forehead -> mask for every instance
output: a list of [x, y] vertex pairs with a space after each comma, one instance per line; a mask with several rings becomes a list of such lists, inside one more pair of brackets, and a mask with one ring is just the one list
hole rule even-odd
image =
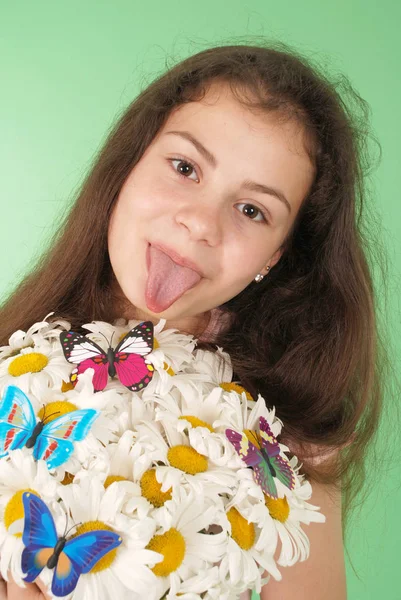
[[[292, 118], [283, 118], [283, 114], [275, 111], [267, 112], [259, 108], [244, 106], [233, 93], [228, 82], [212, 82], [201, 99], [179, 105], [173, 109], [154, 141], [174, 126], [189, 129], [194, 133], [198, 132], [200, 136], [211, 136], [216, 140], [223, 137], [232, 143], [244, 148], [243, 143], [252, 142], [254, 148], [262, 148], [270, 142], [281, 145], [285, 151], [304, 157], [309, 168], [315, 169], [314, 161], [310, 155], [309, 145], [306, 144], [306, 133], [302, 123]], [[251, 101], [251, 95], [247, 93], [246, 100]], [[250, 150], [249, 145], [246, 150]]]

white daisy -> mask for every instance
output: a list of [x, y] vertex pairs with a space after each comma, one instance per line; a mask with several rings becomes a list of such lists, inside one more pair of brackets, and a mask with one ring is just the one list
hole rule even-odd
[[262, 549], [273, 535], [269, 524], [273, 522], [281, 543], [281, 551], [276, 563], [282, 566], [290, 566], [298, 562], [302, 562], [308, 558], [310, 550], [310, 544], [306, 533], [301, 526], [301, 524], [307, 525], [313, 522], [325, 523], [326, 517], [318, 511], [318, 507], [307, 502], [312, 493], [312, 485], [298, 473], [300, 467], [297, 463], [297, 457], [291, 457], [290, 463], [296, 474], [295, 488], [291, 491], [283, 486], [284, 496], [275, 500], [268, 497], [260, 490], [258, 498], [256, 494], [248, 497], [248, 502], [244, 504], [243, 514], [249, 518], [257, 521], [262, 530], [262, 534], [257, 544], [258, 549]]
[[[229, 354], [225, 352], [219, 346], [215, 352], [199, 349], [194, 352], [194, 361], [184, 371], [195, 384], [197, 388], [205, 393], [209, 392], [217, 386], [221, 387], [226, 393], [222, 400], [230, 396], [231, 391], [235, 393], [230, 399], [236, 404], [236, 397], [245, 395], [251, 406], [253, 405], [254, 399], [250, 393], [239, 383], [232, 381], [233, 371]], [[247, 409], [243, 407], [246, 414]]]
[[162, 482], [162, 491], [181, 487], [185, 481], [189, 485], [199, 494], [207, 493], [215, 496], [225, 493], [230, 493], [231, 488], [236, 485], [237, 475], [232, 469], [221, 467], [215, 463], [211, 458], [196, 451], [190, 444], [188, 436], [179, 432], [168, 422], [160, 421], [154, 424], [148, 422], [137, 425], [138, 434], [136, 444], [143, 445], [155, 467], [158, 481]]
[[233, 449], [225, 434], [224, 427], [214, 428], [221, 415], [224, 407], [223, 394], [223, 389], [219, 386], [213, 387], [209, 393], [204, 393], [198, 386], [198, 382], [186, 382], [174, 377], [174, 386], [169, 393], [161, 397], [155, 397], [154, 402], [156, 406], [155, 411], [156, 421], [170, 422], [172, 427], [180, 433], [187, 432], [190, 444], [200, 453], [209, 456], [218, 466], [225, 466], [233, 453]]
[[[268, 422], [273, 434], [276, 438], [281, 432], [283, 424], [281, 420], [275, 415], [275, 406], [270, 409], [266, 406], [264, 398], [259, 394], [256, 402], [250, 401], [245, 392], [239, 393], [232, 391], [223, 391], [223, 397], [224, 403], [222, 407], [221, 417], [215, 425], [218, 427], [228, 427], [237, 431], [252, 430], [259, 430], [259, 419], [262, 415]], [[287, 446], [281, 444], [282, 448], [288, 450]]]
[[30, 392], [40, 398], [45, 391], [50, 387], [60, 390], [64, 382], [68, 381], [73, 367], [71, 364], [66, 361], [60, 344], [53, 343], [38, 334], [32, 334], [37, 336], [33, 346], [25, 347], [21, 348], [19, 353], [15, 356], [9, 356], [3, 359], [0, 363], [0, 392], [1, 394], [8, 385], [15, 385], [19, 387], [26, 393]]
[[149, 543], [148, 547], [162, 554], [164, 559], [152, 569], [157, 577], [156, 587], [152, 591], [154, 599], [160, 599], [168, 590], [167, 599], [174, 598], [182, 587], [182, 582], [188, 582], [190, 578], [203, 573], [204, 577], [203, 581], [196, 580], [197, 593], [202, 593], [207, 591], [209, 583], [214, 580], [215, 570], [209, 573], [220, 560], [226, 551], [227, 543], [227, 532], [223, 530], [219, 533], [213, 535], [204, 533], [213, 524], [220, 520], [223, 511], [221, 502], [210, 503], [204, 502], [192, 492], [187, 493], [182, 487], [179, 499], [166, 502], [162, 510], [157, 513], [159, 528]]
[[[121, 512], [121, 506], [124, 501], [124, 490], [119, 481], [105, 489], [100, 476], [87, 473], [81, 475], [76, 483], [65, 486], [59, 486], [58, 491], [62, 499], [62, 505], [66, 513], [71, 515], [72, 522], [81, 523], [76, 530], [77, 534], [96, 529], [109, 529], [120, 535], [123, 541], [116, 549], [109, 552], [87, 574], [81, 575], [73, 594], [74, 600], [103, 600], [109, 597], [107, 590], [111, 590], [114, 598], [126, 597], [128, 590], [146, 594], [149, 584], [156, 579], [148, 565], [153, 566], [162, 559], [160, 555], [146, 548], [155, 531], [155, 522], [149, 518], [137, 519], [129, 518]], [[52, 572], [45, 568], [46, 582], [50, 584]]]
[[121, 390], [118, 391], [121, 401], [121, 403], [116, 407], [116, 411], [112, 417], [115, 432], [118, 438], [127, 430], [135, 430], [137, 425], [138, 424], [144, 421], [154, 421], [154, 405], [153, 398], [148, 398], [145, 402], [139, 393], [131, 392], [125, 387], [125, 391]]
[[70, 328], [70, 323], [65, 320], [56, 320], [51, 323], [49, 323], [46, 319], [55, 312], [50, 312], [44, 319], [44, 321], [34, 323], [25, 333], [23, 330], [19, 330], [13, 333], [9, 339], [9, 344], [4, 346], [0, 347], [0, 362], [5, 358], [19, 354], [22, 348], [33, 347], [36, 343], [42, 339], [58, 339], [62, 330]]
[[[237, 505], [231, 505], [230, 507], [226, 506], [226, 515], [230, 537], [228, 541], [227, 552], [221, 562], [219, 569], [221, 579], [230, 589], [238, 594], [248, 589], [253, 589], [260, 594], [262, 583], [262, 576], [265, 571], [279, 581], [283, 578], [276, 565], [274, 557], [277, 541], [276, 531], [272, 522], [270, 528], [271, 537], [267, 536], [267, 543], [262, 547], [259, 541], [261, 531], [256, 522], [244, 514], [242, 507]], [[269, 528], [267, 522], [265, 528]]]
[[220, 346], [215, 352], [201, 349], [197, 349], [193, 352], [194, 360], [187, 366], [183, 370], [188, 373], [202, 373], [206, 375], [209, 382], [218, 385], [223, 382], [227, 383], [232, 381], [233, 371], [229, 354], [224, 351]]
[[22, 501], [22, 495], [24, 491], [31, 491], [37, 494], [46, 502], [54, 504], [57, 498], [57, 479], [50, 474], [44, 461], [33, 461], [31, 451], [24, 448], [10, 452], [9, 456], [0, 460], [0, 573], [7, 580], [9, 570], [17, 583], [21, 584], [23, 575], [21, 568], [21, 554], [24, 546], [21, 537], [24, 525], [24, 511]]
[[[105, 488], [119, 481], [120, 490], [124, 490], [125, 497], [121, 505], [121, 511], [125, 514], [132, 516], [135, 511], [137, 516], [140, 520], [154, 508], [147, 499], [142, 496], [140, 483], [135, 475], [139, 468], [141, 476], [150, 463], [146, 460], [144, 466], [141, 460], [140, 446], [135, 447], [135, 435], [134, 431], [126, 430], [117, 443], [108, 444], [105, 449], [101, 465], [99, 460], [99, 469], [102, 482]], [[76, 475], [74, 482], [79, 482], [81, 477], [86, 475], [86, 470]]]
[[223, 585], [219, 577], [219, 570], [217, 566], [213, 566], [206, 569], [198, 570], [197, 574], [189, 577], [182, 581], [178, 591], [176, 595], [168, 594], [167, 598], [177, 600], [238, 600], [238, 595], [229, 590], [225, 590]]
[[177, 329], [172, 328], [163, 330], [166, 320], [161, 318], [158, 324], [154, 326], [154, 335], [155, 341], [154, 348], [151, 354], [152, 362], [156, 367], [167, 370], [171, 369], [174, 374], [183, 370], [183, 366], [187, 364], [191, 364], [193, 360], [193, 353], [196, 343], [195, 339], [192, 335], [182, 333]]

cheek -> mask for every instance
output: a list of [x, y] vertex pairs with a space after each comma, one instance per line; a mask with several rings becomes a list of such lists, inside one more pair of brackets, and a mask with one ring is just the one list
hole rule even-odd
[[108, 228], [108, 250], [111, 261], [114, 267], [130, 254], [131, 248], [134, 248], [135, 240], [137, 236], [134, 228], [135, 222], [130, 215], [130, 211], [124, 206], [123, 198], [119, 198], [110, 217]]
[[242, 289], [248, 285], [254, 278], [259, 271], [264, 260], [267, 260], [269, 255], [265, 244], [253, 244], [250, 239], [246, 243], [240, 244], [237, 239], [236, 243], [231, 245], [231, 250], [226, 253], [224, 264], [225, 268], [223, 269], [224, 277], [227, 284]]
[[110, 217], [108, 229], [108, 244], [114, 246], [117, 239], [121, 236], [124, 222], [123, 215], [123, 207], [119, 199], [114, 207], [114, 208]]

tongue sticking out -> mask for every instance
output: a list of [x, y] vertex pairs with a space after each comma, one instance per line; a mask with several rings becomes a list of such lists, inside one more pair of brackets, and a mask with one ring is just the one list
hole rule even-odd
[[148, 276], [145, 293], [145, 298], [147, 306], [151, 311], [156, 313], [164, 311], [189, 289], [195, 285], [201, 278], [200, 274], [189, 268], [176, 264], [170, 257], [160, 250], [152, 246], [148, 246]]

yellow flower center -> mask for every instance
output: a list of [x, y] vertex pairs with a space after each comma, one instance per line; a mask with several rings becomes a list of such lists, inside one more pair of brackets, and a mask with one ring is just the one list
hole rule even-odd
[[[18, 520], [24, 518], [24, 509], [22, 500], [22, 496], [24, 492], [29, 492], [39, 497], [41, 496], [34, 490], [29, 488], [18, 491], [14, 494], [8, 502], [5, 508], [4, 517], [4, 523], [7, 531], [13, 523]], [[14, 533], [15, 537], [22, 538], [22, 533]]]
[[251, 401], [255, 401], [254, 400], [250, 393], [242, 386], [238, 384], [231, 382], [223, 382], [219, 384], [224, 390], [230, 392], [230, 391], [234, 391], [240, 394], [244, 392], [245, 392], [246, 396], [247, 399]]
[[151, 569], [157, 577], [165, 577], [176, 570], [181, 564], [184, 558], [186, 546], [185, 541], [181, 533], [176, 528], [170, 528], [168, 531], [161, 535], [157, 535], [153, 536], [146, 548], [159, 553], [163, 555], [163, 560], [157, 564]]
[[16, 377], [30, 372], [34, 373], [42, 371], [44, 367], [48, 364], [48, 357], [41, 353], [32, 352], [26, 354], [20, 355], [15, 358], [9, 363], [8, 368], [8, 373], [12, 376]]
[[128, 479], [121, 476], [115, 475], [116, 476], [110, 475], [105, 479], [104, 486], [105, 490], [106, 489], [113, 483], [117, 481], [128, 481]]
[[246, 520], [235, 507], [231, 507], [227, 513], [227, 517], [231, 525], [231, 536], [238, 545], [244, 550], [249, 550], [253, 545], [255, 541], [255, 528], [253, 523]]
[[152, 504], [157, 508], [163, 506], [166, 501], [172, 499], [172, 490], [171, 488], [165, 492], [161, 491], [162, 484], [159, 483], [156, 478], [156, 473], [155, 469], [151, 469], [144, 472], [141, 478], [140, 483], [141, 491], [143, 496]]
[[62, 485], [68, 485], [72, 483], [74, 479], [75, 475], [72, 474], [66, 471], [63, 479], [61, 482]]
[[290, 510], [288, 502], [286, 497], [275, 499], [271, 498], [264, 493], [265, 504], [269, 511], [271, 516], [275, 519], [283, 523], [287, 520]]
[[[104, 523], [100, 521], [89, 521], [80, 525], [76, 528], [76, 532], [70, 537], [73, 538], [80, 534], [96, 530], [102, 530], [113, 531], [113, 529]], [[99, 572], [111, 566], [114, 561], [117, 551], [116, 547], [105, 554], [92, 568], [89, 572], [94, 573]]]
[[255, 445], [256, 447], [260, 449], [261, 448], [260, 444], [256, 431], [253, 430], [245, 429], [244, 432], [249, 441]]
[[74, 389], [74, 385], [70, 382], [65, 382], [64, 380], [62, 381], [61, 392], [63, 393], [67, 391], [72, 390]]
[[191, 423], [192, 427], [205, 427], [211, 432], [215, 431], [211, 425], [195, 416], [189, 415], [184, 415], [179, 417], [179, 419], [183, 420], [187, 420], [190, 424]]
[[38, 417], [42, 420], [45, 416], [46, 420], [46, 424], [50, 422], [64, 414], [77, 410], [78, 408], [76, 405], [68, 401], [61, 400], [48, 403], [46, 406], [41, 408], [38, 412]]
[[208, 461], [207, 457], [199, 453], [193, 447], [183, 445], [172, 446], [168, 451], [167, 456], [170, 465], [192, 475], [207, 471], [208, 467]]

